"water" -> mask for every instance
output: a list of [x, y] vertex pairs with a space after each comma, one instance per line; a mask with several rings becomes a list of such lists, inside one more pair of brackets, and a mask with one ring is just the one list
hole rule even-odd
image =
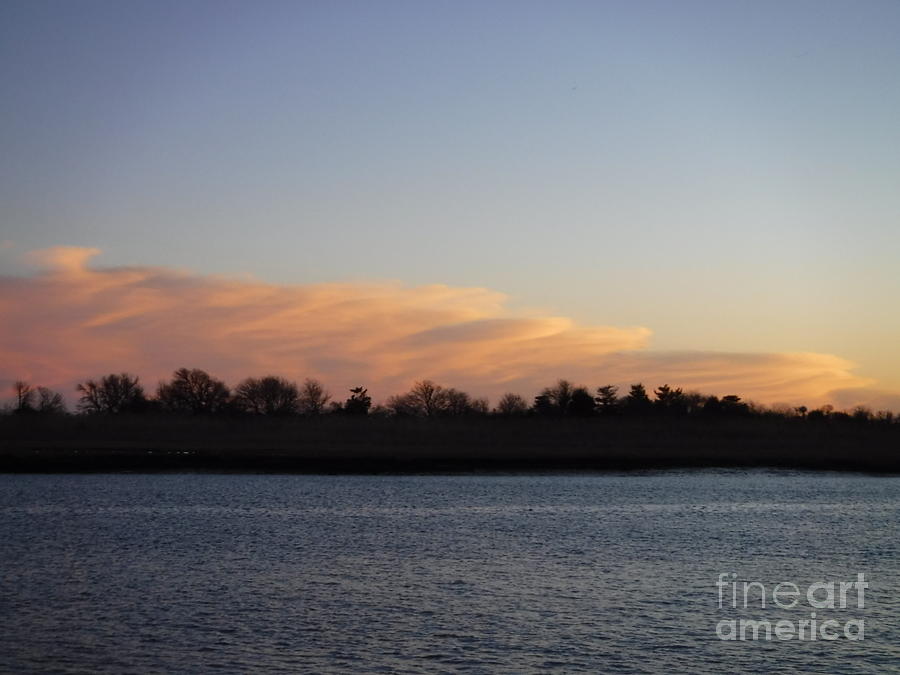
[[[739, 471], [634, 475], [537, 476], [28, 475], [0, 477], [0, 669], [6, 672], [460, 672], [673, 673], [768, 672], [879, 673], [900, 671], [900, 479], [854, 475]], [[722, 641], [716, 635], [717, 623], [734, 618], [809, 620], [811, 607], [736, 609], [718, 606], [717, 577], [734, 572], [741, 581], [792, 582], [802, 589], [818, 580], [852, 581], [862, 572], [869, 583], [863, 608], [851, 607], [818, 610], [818, 619], [864, 620], [864, 640]]]

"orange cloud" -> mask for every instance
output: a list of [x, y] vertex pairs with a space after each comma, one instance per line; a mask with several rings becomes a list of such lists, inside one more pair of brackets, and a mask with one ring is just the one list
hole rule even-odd
[[866, 407], [874, 411], [883, 410], [900, 411], [900, 393], [872, 388], [853, 388], [851, 389], [840, 389], [830, 392], [827, 397], [828, 401], [833, 404], [839, 409], [852, 409], [858, 406]]
[[486, 289], [436, 285], [409, 287], [396, 283], [282, 285], [198, 275], [162, 267], [95, 268], [88, 264], [98, 249], [61, 247], [30, 253], [30, 260], [43, 268], [31, 277], [0, 277], [0, 311], [4, 318], [0, 334], [0, 380], [26, 379], [70, 392], [77, 380], [121, 369], [137, 373], [151, 386], [180, 366], [201, 367], [233, 384], [245, 376], [278, 373], [296, 379], [312, 376], [325, 380], [335, 393], [363, 383], [379, 398], [406, 389], [414, 380], [426, 377], [482, 395], [496, 396], [508, 390], [531, 394], [560, 376], [592, 385], [642, 381], [651, 386], [664, 383], [720, 394], [736, 392], [755, 400], [819, 403], [833, 390], [852, 390], [872, 383], [852, 373], [853, 363], [825, 354], [763, 354], [671, 353], [646, 351], [651, 331], [641, 327], [580, 326], [565, 317], [513, 316], [505, 307], [505, 295]]

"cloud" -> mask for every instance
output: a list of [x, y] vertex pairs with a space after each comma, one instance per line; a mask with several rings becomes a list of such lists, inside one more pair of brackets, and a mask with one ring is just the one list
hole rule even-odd
[[834, 389], [860, 387], [872, 384], [872, 380], [853, 374], [854, 363], [830, 354], [808, 353], [644, 352], [630, 354], [617, 354], [610, 361], [608, 371], [616, 381], [642, 381], [655, 384], [663, 382], [671, 383], [684, 389], [718, 394], [737, 393], [746, 399], [764, 403], [780, 403], [818, 405], [830, 401], [829, 392]]
[[61, 274], [65, 273], [72, 275], [89, 272], [87, 265], [88, 261], [101, 253], [100, 249], [92, 248], [64, 246], [50, 248], [27, 252], [24, 257], [26, 261], [34, 265], [45, 269], [51, 273], [55, 272]]
[[900, 411], [900, 393], [867, 387], [862, 388], [840, 389], [829, 392], [826, 398], [839, 409], [851, 409], [857, 406], [864, 406], [874, 411], [883, 410]]
[[28, 259], [42, 269], [29, 277], [0, 277], [0, 361], [4, 366], [0, 381], [20, 378], [70, 391], [78, 380], [122, 369], [139, 374], [151, 387], [179, 366], [203, 368], [233, 384], [246, 376], [276, 373], [296, 379], [319, 377], [336, 393], [363, 383], [379, 398], [406, 389], [415, 379], [428, 378], [494, 398], [508, 389], [530, 395], [561, 376], [593, 386], [644, 381], [649, 387], [664, 383], [716, 394], [735, 393], [764, 402], [786, 401], [819, 404], [834, 390], [850, 391], [873, 383], [852, 373], [853, 363], [828, 354], [757, 354], [648, 351], [650, 331], [643, 327], [582, 326], [565, 317], [512, 315], [505, 307], [506, 296], [488, 289], [432, 285], [413, 287], [391, 282], [284, 285], [200, 275], [164, 267], [93, 267], [90, 262], [99, 249], [60, 247], [31, 253]]

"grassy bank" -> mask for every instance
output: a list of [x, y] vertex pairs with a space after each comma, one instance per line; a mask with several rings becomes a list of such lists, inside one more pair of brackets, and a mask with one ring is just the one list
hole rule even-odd
[[532, 418], [392, 419], [327, 416], [317, 419], [222, 418], [95, 416], [34, 418], [8, 416], [0, 419], [0, 472], [219, 471], [334, 472], [340, 473], [520, 470], [590, 470], [677, 467], [784, 467], [900, 473], [900, 426], [754, 418], [705, 420], [657, 417], [639, 418], [550, 419]]

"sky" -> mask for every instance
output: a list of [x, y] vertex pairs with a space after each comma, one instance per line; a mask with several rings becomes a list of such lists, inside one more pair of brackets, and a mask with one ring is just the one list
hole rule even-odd
[[205, 367], [231, 379], [272, 372], [321, 378], [336, 390], [365, 383], [382, 397], [424, 376], [493, 397], [510, 388], [526, 395], [562, 376], [593, 386], [642, 380], [776, 402], [900, 407], [900, 270], [900, 4], [894, 0], [738, 2], [134, 2], [7, 2], [0, 4], [0, 292], [0, 387], [20, 376], [62, 388], [107, 371], [132, 370], [151, 383], [180, 366]]

